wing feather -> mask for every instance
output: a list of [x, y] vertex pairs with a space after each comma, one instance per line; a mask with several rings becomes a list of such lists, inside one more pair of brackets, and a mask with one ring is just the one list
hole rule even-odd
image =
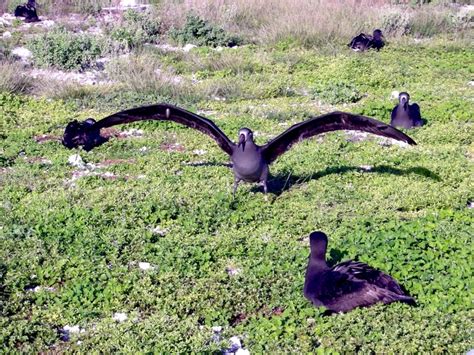
[[356, 130], [394, 139], [414, 145], [415, 141], [405, 134], [397, 129], [380, 121], [364, 116], [337, 111], [331, 113], [315, 117], [300, 123], [294, 125], [262, 147], [262, 153], [268, 164], [273, 161], [286, 151], [294, 144], [304, 139], [326, 132], [340, 130]]
[[158, 104], [156, 105], [144, 106], [118, 112], [106, 117], [92, 125], [83, 128], [86, 132], [82, 132], [81, 140], [70, 143], [78, 132], [66, 129], [63, 139], [63, 143], [70, 148], [79, 145], [83, 145], [91, 149], [104, 142], [99, 140], [99, 144], [95, 144], [96, 140], [101, 128], [122, 124], [145, 120], [153, 120], [172, 121], [200, 131], [214, 139], [217, 143], [227, 154], [231, 155], [235, 145], [211, 120], [173, 105], [165, 104]]

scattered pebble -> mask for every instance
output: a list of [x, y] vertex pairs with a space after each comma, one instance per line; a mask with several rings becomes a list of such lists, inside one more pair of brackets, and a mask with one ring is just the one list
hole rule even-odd
[[398, 99], [399, 95], [399, 91], [392, 91], [390, 97], [392, 99]]
[[198, 47], [195, 45], [191, 44], [187, 44], [181, 49], [185, 52], [188, 52], [192, 50], [192, 49]]
[[145, 146], [143, 147], [142, 147], [138, 150], [141, 152], [146, 152], [150, 149], [149, 148]]
[[234, 336], [229, 339], [231, 346], [223, 351], [223, 354], [228, 355], [234, 354], [237, 355], [247, 355], [251, 353], [247, 350], [242, 348], [242, 345], [240, 339], [236, 336]]
[[13, 49], [11, 53], [15, 56], [19, 57], [21, 61], [25, 63], [29, 63], [29, 61], [32, 56], [32, 52], [25, 47], [17, 47]]
[[228, 267], [226, 268], [226, 272], [227, 272], [229, 276], [234, 276], [239, 274], [243, 271], [239, 268]]
[[359, 166], [359, 168], [365, 171], [371, 171], [373, 168], [373, 166], [367, 165], [363, 165]]
[[167, 230], [158, 225], [157, 227], [156, 225], [156, 227], [152, 229], [152, 233], [155, 234], [157, 234], [163, 236], [167, 233]]
[[119, 135], [121, 137], [139, 137], [143, 136], [143, 132], [144, 133], [142, 129], [137, 129], [133, 128], [126, 131], [120, 132]]
[[84, 333], [85, 331], [85, 329], [81, 328], [77, 325], [73, 326], [65, 325], [60, 331], [60, 339], [63, 341], [69, 341], [70, 339], [71, 334], [77, 334]]
[[138, 267], [143, 270], [148, 270], [153, 269], [153, 267], [150, 263], [146, 262], [138, 262]]
[[213, 326], [212, 328], [213, 332], [220, 333], [222, 330], [223, 329], [222, 326]]
[[72, 154], [68, 159], [68, 164], [74, 167], [81, 168], [81, 169], [85, 168], [85, 166], [84, 162], [79, 154]]
[[193, 153], [197, 155], [204, 155], [208, 152], [206, 150], [200, 149], [196, 149], [198, 150], [194, 150]]
[[7, 31], [3, 33], [2, 37], [5, 39], [11, 38], [12, 36], [11, 32], [9, 31]]
[[57, 290], [53, 287], [49, 287], [37, 286], [36, 287], [28, 289], [27, 290], [27, 291], [36, 293], [39, 292], [43, 291], [48, 292], [54, 292]]
[[113, 315], [112, 319], [120, 323], [125, 321], [129, 318], [128, 317], [125, 313], [117, 312]]

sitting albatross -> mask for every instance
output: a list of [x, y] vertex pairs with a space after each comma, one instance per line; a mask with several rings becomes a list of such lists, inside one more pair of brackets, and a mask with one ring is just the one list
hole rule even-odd
[[305, 277], [304, 290], [304, 296], [316, 306], [324, 306], [330, 312], [347, 312], [357, 307], [367, 307], [380, 302], [387, 304], [393, 302], [399, 301], [414, 305], [414, 299], [405, 293], [394, 278], [364, 263], [350, 260], [341, 263], [331, 268], [327, 265], [325, 256], [328, 242], [327, 236], [322, 232], [312, 232], [310, 236], [310, 247], [311, 251]]
[[15, 8], [14, 15], [17, 17], [23, 17], [25, 18], [25, 22], [29, 23], [30, 22], [36, 22], [40, 21], [37, 15], [36, 8], [36, 4], [35, 0], [28, 0], [28, 2], [22, 5], [20, 5]]
[[418, 104], [409, 104], [410, 95], [406, 92], [401, 92], [399, 95], [399, 104], [393, 108], [391, 115], [391, 125], [395, 127], [408, 128], [418, 127], [423, 125], [423, 121], [421, 117], [420, 108]]
[[120, 124], [146, 120], [164, 120], [173, 121], [198, 130], [208, 135], [214, 139], [223, 151], [229, 155], [233, 164], [234, 178], [234, 195], [240, 181], [253, 182], [261, 182], [266, 193], [269, 170], [268, 166], [294, 144], [304, 139], [326, 132], [340, 130], [359, 130], [405, 142], [412, 145], [416, 144], [411, 138], [402, 132], [384, 123], [368, 117], [341, 112], [335, 112], [315, 117], [294, 125], [278, 136], [262, 146], [255, 145], [252, 131], [246, 127], [239, 130], [239, 139], [237, 144], [233, 143], [211, 120], [170, 104], [158, 104], [125, 110], [111, 115], [97, 122], [90, 118], [83, 122], [73, 121], [68, 124], [63, 135], [63, 144], [70, 149], [81, 146], [87, 151], [106, 142], [107, 138], [100, 135], [100, 129]]
[[383, 35], [381, 29], [377, 29], [373, 31], [373, 35], [367, 35], [361, 32], [358, 36], [354, 37], [348, 45], [352, 50], [357, 51], [364, 51], [373, 48], [378, 51], [385, 45]]

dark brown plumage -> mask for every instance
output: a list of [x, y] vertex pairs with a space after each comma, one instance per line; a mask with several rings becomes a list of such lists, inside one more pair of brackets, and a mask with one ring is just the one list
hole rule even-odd
[[347, 312], [357, 307], [367, 307], [381, 302], [387, 304], [392, 302], [399, 301], [414, 305], [414, 299], [405, 293], [394, 278], [364, 263], [350, 260], [341, 263], [331, 268], [326, 263], [327, 236], [322, 232], [313, 232], [310, 236], [310, 245], [311, 251], [305, 276], [304, 293], [305, 297], [317, 306], [323, 306], [331, 312]]
[[121, 111], [96, 122], [91, 118], [84, 122], [72, 121], [67, 126], [63, 138], [63, 144], [69, 148], [83, 146], [85, 150], [90, 150], [108, 140], [100, 134], [100, 129], [119, 124], [134, 122], [144, 120], [166, 120], [173, 121], [198, 130], [212, 137], [221, 148], [225, 152], [231, 157], [235, 178], [234, 193], [240, 181], [257, 182], [262, 182], [265, 192], [267, 191], [268, 165], [289, 149], [294, 144], [302, 140], [321, 133], [338, 130], [359, 130], [403, 141], [409, 144], [416, 144], [412, 139], [402, 132], [384, 123], [368, 117], [341, 112], [335, 112], [312, 118], [306, 121], [296, 124], [263, 146], [259, 146], [254, 143], [252, 130], [243, 127], [239, 132], [239, 140], [238, 144], [233, 143], [211, 120], [190, 112], [178, 107], [166, 104], [158, 104]]
[[20, 5], [15, 8], [14, 15], [17, 17], [23, 17], [25, 18], [25, 22], [37, 22], [41, 20], [37, 17], [36, 4], [35, 0], [28, 0], [28, 2], [22, 5]]
[[372, 48], [378, 51], [385, 45], [384, 38], [381, 29], [377, 29], [373, 31], [373, 35], [369, 35], [362, 33], [354, 37], [348, 45], [352, 50], [357, 51], [364, 51]]

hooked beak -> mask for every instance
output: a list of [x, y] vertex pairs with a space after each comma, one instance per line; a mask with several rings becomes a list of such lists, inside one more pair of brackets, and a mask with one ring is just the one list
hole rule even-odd
[[242, 146], [242, 150], [246, 149], [245, 148], [246, 136], [244, 134], [240, 134], [239, 138], [238, 147]]

